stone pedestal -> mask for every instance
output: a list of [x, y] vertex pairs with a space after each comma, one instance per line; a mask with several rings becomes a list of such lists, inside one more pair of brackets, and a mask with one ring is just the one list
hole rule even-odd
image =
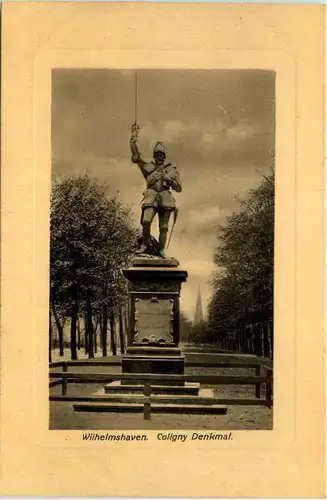
[[[129, 327], [127, 353], [122, 356], [122, 372], [127, 373], [184, 374], [184, 358], [179, 348], [179, 304], [181, 285], [187, 279], [187, 271], [179, 269], [177, 261], [171, 259], [149, 258], [136, 258], [131, 267], [123, 271], [129, 285]], [[226, 414], [227, 406], [216, 405], [213, 390], [207, 389], [202, 390], [199, 383], [165, 381], [159, 376], [151, 385], [151, 396], [145, 400], [143, 383], [142, 379], [137, 380], [113, 381], [96, 394], [96, 402], [74, 403], [74, 411], [99, 412], [141, 412], [149, 418], [150, 405], [152, 413], [216, 414]]]
[[123, 271], [129, 285], [129, 327], [127, 353], [122, 356], [122, 373], [155, 373], [160, 375], [151, 385], [151, 395], [145, 399], [145, 390], [142, 379], [130, 380], [115, 380], [105, 386], [97, 395], [97, 401], [74, 404], [74, 411], [101, 412], [142, 412], [148, 419], [151, 407], [151, 413], [164, 413], [207, 414], [218, 415], [226, 413], [228, 407], [215, 404], [213, 389], [201, 389], [200, 384], [196, 382], [174, 382], [161, 379], [161, 374], [184, 374], [184, 359], [179, 348], [179, 300], [181, 285], [187, 279], [187, 272], [178, 268], [178, 262], [171, 259], [147, 258], [134, 259], [132, 266]]
[[127, 354], [122, 357], [122, 373], [145, 373], [184, 374], [184, 359], [179, 349], [179, 305], [181, 285], [187, 279], [187, 272], [179, 268], [177, 263], [174, 259], [146, 258], [138, 258], [133, 261], [132, 266], [123, 272], [129, 284], [129, 328]]

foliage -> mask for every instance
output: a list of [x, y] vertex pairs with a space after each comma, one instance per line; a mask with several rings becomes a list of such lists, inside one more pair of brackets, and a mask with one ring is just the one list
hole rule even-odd
[[180, 341], [186, 343], [190, 342], [190, 338], [192, 326], [192, 322], [187, 318], [185, 314], [181, 311], [180, 314]]
[[220, 337], [230, 330], [241, 327], [247, 324], [264, 320], [272, 316], [273, 300], [274, 239], [274, 174], [272, 172], [263, 178], [259, 186], [249, 192], [247, 199], [241, 201], [241, 210], [228, 217], [225, 225], [218, 226], [218, 243], [214, 255], [214, 261], [217, 267], [217, 271], [213, 281], [213, 295], [209, 307], [209, 321], [211, 329]]
[[190, 333], [190, 343], [198, 345], [204, 344], [208, 344], [212, 343], [212, 333], [207, 322], [207, 321], [204, 320], [199, 323], [193, 325]]
[[117, 311], [119, 307], [126, 299], [126, 286], [120, 270], [125, 266], [134, 250], [137, 233], [133, 223], [130, 211], [116, 196], [108, 197], [105, 187], [100, 186], [87, 175], [79, 177], [68, 177], [53, 185], [51, 200], [50, 272], [50, 296], [52, 309], [56, 311], [61, 318], [66, 318], [76, 313], [82, 317], [88, 310], [92, 310], [92, 314], [102, 313], [104, 307], [111, 311]]

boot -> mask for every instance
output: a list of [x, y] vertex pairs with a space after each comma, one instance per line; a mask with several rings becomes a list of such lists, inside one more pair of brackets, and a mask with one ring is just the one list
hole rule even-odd
[[164, 251], [166, 243], [167, 237], [167, 233], [168, 233], [167, 229], [160, 229], [159, 238], [159, 250], [160, 256], [164, 259], [168, 258], [167, 257]]
[[143, 239], [140, 248], [134, 253], [139, 254], [143, 254], [146, 252], [150, 237], [150, 228], [151, 228], [150, 224], [144, 224], [143, 227]]

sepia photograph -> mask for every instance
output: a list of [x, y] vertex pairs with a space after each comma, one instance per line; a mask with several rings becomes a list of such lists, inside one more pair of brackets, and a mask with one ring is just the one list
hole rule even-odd
[[209, 439], [228, 439], [230, 435], [219, 431], [273, 429], [273, 328], [275, 156], [275, 71], [264, 69], [169, 70], [153, 69], [98, 69], [54, 68], [51, 77], [51, 136], [52, 158], [50, 230], [49, 383], [50, 429], [122, 430], [126, 429], [205, 429], [215, 431]]
[[5, 496], [119, 498], [325, 498], [325, 233], [324, 110], [325, 10], [324, 5], [210, 3], [5, 1], [2, 6], [1, 259], [1, 494]]

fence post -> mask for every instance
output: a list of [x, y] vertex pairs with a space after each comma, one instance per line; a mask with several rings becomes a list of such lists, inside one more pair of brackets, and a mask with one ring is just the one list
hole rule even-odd
[[258, 326], [256, 323], [253, 327], [252, 331], [253, 337], [254, 352], [253, 353], [257, 356], [259, 356], [259, 347], [258, 330]]
[[243, 327], [242, 327], [239, 332], [239, 352], [242, 353], [243, 349], [243, 337], [244, 339], [243, 332]]
[[262, 356], [265, 357], [266, 347], [265, 340], [266, 324], [267, 323], [263, 322], [261, 324], [261, 344]]
[[[255, 395], [257, 399], [260, 399], [261, 395], [261, 385], [260, 383], [256, 383], [255, 386]], [[258, 364], [255, 369], [255, 376], [260, 376], [261, 372], [261, 366], [262, 365]]]
[[255, 349], [255, 353], [257, 356], [261, 356], [263, 355], [262, 350], [262, 332], [261, 323], [259, 323], [254, 326], [254, 335]]
[[[62, 396], [66, 396], [67, 394], [67, 380], [68, 379], [64, 378], [62, 380]], [[67, 369], [67, 363], [65, 362], [63, 362], [62, 370], [65, 374], [68, 370]]]
[[144, 383], [144, 420], [150, 420], [151, 418], [151, 403], [150, 399], [151, 391], [151, 380], [145, 380]]

